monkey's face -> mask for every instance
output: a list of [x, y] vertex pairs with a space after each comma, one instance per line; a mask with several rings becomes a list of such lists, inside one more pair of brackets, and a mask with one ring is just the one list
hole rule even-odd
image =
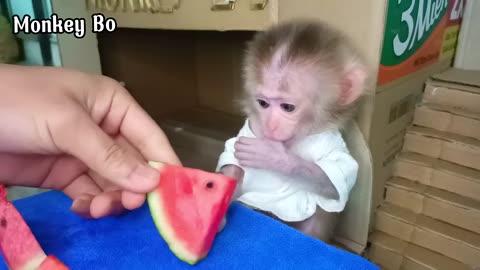
[[284, 142], [294, 138], [298, 130], [304, 115], [304, 109], [305, 105], [303, 100], [295, 98], [294, 96], [282, 92], [265, 90], [263, 91], [259, 91], [255, 97], [256, 109], [260, 126], [264, 137], [271, 140]]
[[313, 113], [313, 94], [319, 86], [318, 77], [314, 75], [314, 71], [308, 67], [279, 66], [271, 65], [264, 68], [262, 74], [262, 79], [253, 88], [253, 99], [256, 115], [263, 137], [276, 141], [286, 142], [295, 140], [295, 138], [304, 136], [310, 125]]
[[303, 21], [277, 25], [266, 31], [260, 31], [248, 46], [244, 67], [244, 86], [246, 92], [242, 102], [244, 112], [252, 119], [252, 129], [260, 135], [273, 140], [285, 142], [295, 140], [340, 124], [356, 106], [356, 101], [365, 91], [365, 83], [368, 73], [362, 59], [350, 42], [334, 29], [323, 23]]

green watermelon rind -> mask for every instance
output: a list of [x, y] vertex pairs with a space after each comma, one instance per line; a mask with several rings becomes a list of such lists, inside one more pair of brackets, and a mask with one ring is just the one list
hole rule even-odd
[[[161, 199], [158, 191], [152, 191], [147, 194], [147, 200], [151, 216], [158, 231], [161, 236], [167, 244], [172, 252], [182, 261], [191, 265], [193, 265], [205, 258], [206, 254], [195, 255], [188, 250], [183, 242], [175, 238], [175, 234], [171, 228], [172, 227], [168, 222], [166, 216], [164, 215], [165, 211], [163, 203]], [[150, 166], [160, 170], [163, 164], [156, 162], [149, 162]]]
[[187, 263], [193, 265], [204, 258], [205, 254], [198, 256], [191, 253], [185, 246], [183, 242], [175, 238], [175, 234], [171, 228], [171, 226], [168, 222], [164, 214], [164, 209], [163, 204], [160, 199], [159, 193], [155, 191], [151, 192], [147, 195], [147, 199], [151, 215], [155, 225], [158, 231], [161, 236], [165, 241], [169, 247], [172, 252], [182, 261]]

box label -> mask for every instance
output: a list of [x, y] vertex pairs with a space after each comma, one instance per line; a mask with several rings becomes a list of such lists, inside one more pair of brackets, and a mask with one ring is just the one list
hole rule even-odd
[[384, 40], [379, 71], [378, 85], [382, 85], [400, 78], [445, 59], [451, 59], [454, 55], [464, 8], [465, 0], [392, 0], [388, 2], [388, 10]]

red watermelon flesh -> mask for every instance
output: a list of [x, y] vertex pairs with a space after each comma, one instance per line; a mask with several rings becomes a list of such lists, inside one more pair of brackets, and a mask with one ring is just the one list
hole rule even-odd
[[51, 255], [47, 257], [43, 250], [25, 221], [21, 215], [12, 203], [7, 200], [7, 191], [4, 185], [0, 185], [0, 251], [6, 263], [10, 270], [28, 270], [32, 269], [45, 270], [68, 270], [68, 268], [55, 257]]
[[53, 255], [49, 255], [42, 263], [39, 267], [38, 270], [69, 270], [69, 268], [60, 261], [54, 256]]
[[5, 186], [0, 184], [0, 203], [6, 202], [8, 200], [7, 195], [7, 191]]
[[207, 172], [197, 169], [187, 168], [155, 162], [150, 162], [151, 166], [157, 168], [160, 173], [160, 182], [158, 187], [147, 195], [148, 204], [156, 227], [162, 237], [167, 243], [171, 251], [181, 260], [192, 265], [206, 257], [210, 250], [221, 222], [227, 211], [236, 186], [236, 180], [223, 175]]
[[6, 188], [2, 185], [0, 185], [0, 250], [6, 263], [11, 270], [30, 269], [36, 269], [46, 257], [46, 255], [23, 218], [12, 203], [7, 200], [6, 193]]

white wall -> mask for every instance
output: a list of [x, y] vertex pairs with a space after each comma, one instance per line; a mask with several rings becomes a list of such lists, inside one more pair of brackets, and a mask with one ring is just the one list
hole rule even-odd
[[460, 33], [454, 66], [458, 68], [480, 70], [480, 0], [467, 0], [464, 12], [462, 25]]
[[[92, 73], [101, 74], [101, 66], [96, 35], [90, 31], [86, 31], [85, 37], [81, 39], [76, 38], [70, 34], [58, 34], [56, 35], [61, 64], [64, 67], [71, 68]], [[86, 18], [87, 23], [86, 28], [87, 30], [91, 29], [90, 13], [86, 10], [86, 1], [82, 0], [69, 1], [61, 0], [51, 0], [52, 12], [57, 14], [61, 17], [66, 18]]]

